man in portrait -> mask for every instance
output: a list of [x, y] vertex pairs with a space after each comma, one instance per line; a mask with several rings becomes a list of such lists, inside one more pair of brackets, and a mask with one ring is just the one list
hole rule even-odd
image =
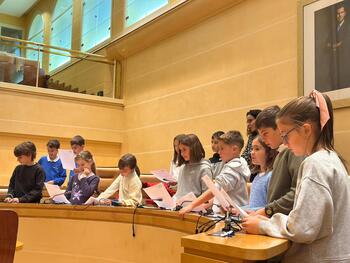
[[319, 10], [315, 12], [315, 86], [317, 90], [324, 92], [350, 87], [350, 10], [348, 12], [350, 1], [346, 0], [341, 2]]
[[336, 5], [336, 21], [337, 21], [336, 25], [335, 36], [333, 36], [333, 40], [331, 46], [333, 52], [336, 71], [338, 79], [337, 84], [337, 88], [339, 89], [343, 88], [350, 87], [350, 16], [348, 15], [343, 2]]

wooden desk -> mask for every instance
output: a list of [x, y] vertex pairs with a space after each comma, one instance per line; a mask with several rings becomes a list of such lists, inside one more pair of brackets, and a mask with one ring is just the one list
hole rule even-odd
[[203, 263], [236, 262], [249, 262], [257, 260], [265, 260], [281, 254], [287, 250], [289, 246], [289, 240], [281, 239], [258, 235], [249, 235], [240, 233], [236, 233], [235, 237], [226, 238], [210, 236], [205, 233], [181, 237], [181, 243], [184, 248], [184, 252], [181, 256], [181, 263], [192, 263], [199, 262]]
[[19, 250], [23, 248], [23, 243], [18, 241], [16, 243], [16, 250]]
[[[179, 218], [178, 213], [170, 211], [138, 208], [134, 216], [136, 237], [132, 237], [133, 208], [117, 207], [91, 206], [54, 205], [46, 204], [0, 204], [0, 209], [11, 209], [17, 212], [19, 219], [18, 239], [26, 245], [16, 254], [15, 263], [47, 262], [54, 263], [68, 262], [100, 263], [123, 262], [148, 262], [153, 263], [162, 262], [179, 262], [186, 259], [191, 254], [196, 255], [200, 243], [200, 248], [206, 257], [217, 256], [218, 263], [225, 259], [221, 253], [226, 249], [233, 250], [225, 252], [230, 258], [251, 253], [246, 243], [251, 242], [253, 236], [241, 235], [240, 241], [229, 245], [222, 240], [216, 239], [208, 240], [205, 234], [196, 235], [192, 236], [196, 227], [198, 215], [186, 215], [184, 219]], [[264, 254], [268, 256], [277, 254], [287, 249], [287, 241], [265, 237], [255, 237], [254, 242], [260, 242], [257, 238], [263, 240], [270, 239], [270, 246]], [[209, 220], [203, 217], [199, 221], [199, 225]], [[285, 244], [284, 250], [281, 246], [281, 242]], [[181, 240], [183, 236], [182, 244], [185, 249], [181, 248]], [[213, 254], [214, 249], [220, 252]], [[216, 262], [214, 261], [202, 261], [206, 262]]]

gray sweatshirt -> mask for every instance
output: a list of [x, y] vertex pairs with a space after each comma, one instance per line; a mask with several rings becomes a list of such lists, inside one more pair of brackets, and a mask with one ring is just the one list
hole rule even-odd
[[294, 206], [289, 216], [279, 213], [275, 214], [272, 218], [265, 221], [260, 222], [260, 233], [276, 237], [287, 238], [293, 242], [291, 247], [284, 256], [283, 262], [350, 262], [350, 227], [349, 223], [350, 213], [350, 180], [342, 163], [336, 153], [322, 150], [311, 155], [302, 162], [298, 175]]
[[221, 188], [227, 192], [227, 193], [236, 204], [240, 206], [247, 205], [248, 203], [248, 196], [246, 184], [247, 180], [250, 175], [250, 170], [246, 161], [244, 158], [240, 157], [241, 158], [235, 158], [225, 164], [222, 169], [219, 175], [215, 178], [215, 182], [216, 186], [220, 189]]
[[212, 174], [211, 165], [208, 160], [203, 159], [198, 163], [188, 164], [182, 165], [179, 174], [177, 187], [177, 191], [174, 197], [178, 199], [191, 192], [193, 192], [197, 198], [199, 196], [207, 190], [206, 186], [202, 179], [203, 176], [207, 175], [212, 179]]

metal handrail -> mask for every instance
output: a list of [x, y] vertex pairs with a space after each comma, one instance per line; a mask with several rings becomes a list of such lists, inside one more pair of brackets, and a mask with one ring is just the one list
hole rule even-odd
[[[102, 55], [95, 54], [91, 53], [85, 52], [69, 49], [59, 47], [41, 43], [31, 41], [20, 39], [9, 37], [4, 36], [0, 36], [1, 41], [2, 40], [14, 42], [19, 42], [27, 44], [34, 45], [41, 47], [59, 50], [62, 51], [71, 52], [69, 53], [74, 53], [86, 56], [96, 57], [97, 58], [108, 59], [108, 58]], [[64, 54], [62, 53], [62, 55], [66, 55]]]
[[[114, 62], [110, 61], [107, 61], [99, 60], [91, 58], [78, 56], [65, 54], [63, 53], [53, 51], [44, 49], [40, 49], [41, 52], [46, 53], [57, 55], [65, 56], [68, 57], [73, 58], [86, 60], [94, 62], [107, 64], [112, 65], [114, 65]], [[38, 48], [23, 45], [13, 44], [8, 43], [0, 41], [2, 45], [3, 45], [15, 47], [27, 49], [38, 51]], [[1, 35], [0, 37], [1, 39]]]
[[[113, 65], [113, 97], [115, 97], [115, 87], [116, 69], [117, 61], [115, 60], [111, 61], [106, 57], [102, 55], [95, 54], [69, 49], [59, 47], [41, 43], [20, 39], [10, 37], [2, 36], [0, 34], [0, 42], [4, 45], [12, 46], [27, 49], [34, 50], [38, 52], [38, 57], [37, 64], [38, 62], [37, 70], [36, 87], [38, 87], [39, 72], [40, 68], [39, 56], [39, 52], [47, 53], [57, 55], [78, 59], [85, 60], [112, 65]], [[70, 55], [60, 52], [52, 51], [47, 49], [55, 49], [60, 51], [69, 52]], [[19, 44], [12, 43], [5, 43], [9, 41], [12, 42], [18, 42], [23, 43], [28, 45]], [[26, 46], [29, 45], [34, 45], [38, 47]]]

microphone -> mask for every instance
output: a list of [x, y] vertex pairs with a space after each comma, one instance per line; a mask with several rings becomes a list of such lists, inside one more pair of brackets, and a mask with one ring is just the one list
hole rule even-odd
[[184, 201], [177, 205], [176, 206], [174, 209], [174, 211], [178, 211], [182, 209], [183, 208], [183, 204], [188, 203], [192, 203], [192, 201], [190, 200], [184, 200]]
[[[147, 202], [152, 202], [157, 201], [162, 202], [163, 200], [163, 198], [157, 198], [151, 199], [153, 198], [146, 198], [148, 199], [143, 199], [145, 204], [147, 204]], [[137, 206], [140, 208], [151, 208], [153, 209], [157, 207], [152, 206], [148, 206], [140, 204]], [[160, 206], [159, 209], [162, 209]], [[158, 207], [157, 208], [158, 210]]]
[[163, 198], [144, 198], [146, 199], [142, 199], [147, 202], [148, 201], [163, 201]]
[[226, 211], [226, 214], [224, 222], [225, 224], [223, 228], [222, 229], [223, 232], [228, 232], [230, 231], [232, 227], [231, 226], [231, 221], [230, 212], [228, 211]]
[[121, 203], [118, 199], [115, 199], [111, 200], [111, 206], [121, 206], [122, 205], [122, 201]]
[[[235, 218], [232, 218], [232, 213], [230, 212], [232, 207], [231, 205], [229, 208], [229, 209], [226, 210], [224, 220], [224, 226], [221, 231], [214, 233], [211, 235], [226, 237], [231, 237], [235, 235], [235, 232], [237, 232], [241, 230], [242, 229], [240, 225], [238, 224], [239, 222], [239, 217], [237, 221]], [[210, 226], [204, 231], [208, 231], [212, 226]], [[237, 226], [233, 226], [232, 224], [233, 223]]]
[[[155, 198], [153, 199], [151, 198], [152, 201], [163, 201], [163, 198]], [[147, 199], [146, 198], [146, 200], [147, 200]]]

